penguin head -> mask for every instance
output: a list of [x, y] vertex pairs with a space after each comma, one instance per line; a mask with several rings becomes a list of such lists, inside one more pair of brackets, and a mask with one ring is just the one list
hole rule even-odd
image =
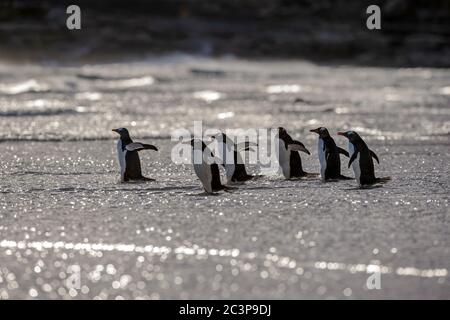
[[358, 133], [357, 133], [354, 131], [347, 131], [343, 132], [337, 132], [337, 134], [346, 137], [351, 143], [355, 142], [359, 140], [361, 140], [361, 138]]
[[329, 132], [328, 132], [327, 128], [323, 127], [318, 127], [320, 128], [310, 130], [310, 132], [313, 132], [318, 134], [320, 138], [325, 138], [330, 136]]
[[130, 138], [130, 136], [128, 130], [125, 128], [119, 128], [115, 129], [112, 129], [112, 131], [117, 133], [119, 134], [121, 138]]
[[224, 133], [219, 132], [219, 133], [212, 135], [209, 137], [213, 140], [216, 140], [220, 142], [222, 142], [226, 140], [225, 137], [226, 137]]
[[191, 147], [195, 150], [199, 149], [202, 150], [204, 149], [204, 143], [203, 141], [199, 139], [194, 138], [190, 140]]
[[286, 129], [283, 127], [278, 127], [278, 136], [280, 139], [284, 139], [282, 138], [288, 136]]

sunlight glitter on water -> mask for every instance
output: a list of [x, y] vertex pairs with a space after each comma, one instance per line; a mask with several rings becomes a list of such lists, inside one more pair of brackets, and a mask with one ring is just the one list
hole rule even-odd
[[[197, 245], [189, 247], [185, 246], [181, 246], [173, 248], [167, 246], [141, 245], [118, 243], [113, 244], [95, 243], [76, 243], [59, 241], [55, 242], [45, 241], [24, 241], [2, 240], [0, 243], [0, 248], [9, 249], [33, 249], [40, 251], [52, 249], [56, 250], [61, 249], [75, 251], [85, 251], [94, 255], [98, 252], [105, 252], [140, 253], [159, 256], [171, 254], [179, 255], [205, 257], [213, 256], [237, 258], [252, 260], [257, 259], [258, 255], [254, 252], [241, 252], [236, 248], [231, 249], [203, 248]], [[368, 264], [359, 263], [357, 264], [350, 264], [339, 262], [335, 262], [319, 261], [311, 263], [301, 263], [290, 257], [284, 256], [279, 256], [273, 253], [269, 253], [264, 256], [266, 267], [274, 265], [280, 268], [296, 269], [311, 268], [319, 270], [338, 271], [346, 271], [352, 273], [370, 273], [393, 274], [401, 276], [411, 276], [427, 278], [440, 277], [448, 277], [448, 271], [446, 268], [422, 269], [411, 267], [391, 267], [379, 264], [379, 262], [375, 262]]]
[[203, 100], [209, 103], [220, 99], [223, 98], [223, 94], [220, 93], [216, 91], [208, 90], [204, 90], [206, 91], [198, 91], [193, 93], [193, 97], [200, 100]]
[[299, 85], [293, 84], [283, 84], [279, 85], [271, 85], [266, 88], [266, 92], [270, 94], [290, 93], [297, 93], [301, 91], [302, 89], [303, 88]]
[[48, 87], [44, 85], [39, 83], [35, 80], [31, 79], [26, 81], [14, 84], [8, 85], [0, 85], [0, 92], [13, 95], [33, 91], [33, 92], [44, 91], [48, 90]]

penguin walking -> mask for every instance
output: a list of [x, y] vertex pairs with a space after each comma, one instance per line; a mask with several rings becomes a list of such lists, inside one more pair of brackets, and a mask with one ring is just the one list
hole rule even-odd
[[353, 131], [348, 131], [344, 132], [339, 132], [336, 134], [346, 137], [349, 141], [349, 149], [350, 159], [348, 165], [349, 168], [351, 165], [358, 183], [359, 187], [364, 187], [372, 185], [379, 182], [385, 182], [391, 179], [390, 177], [380, 178], [376, 178], [374, 172], [374, 164], [372, 158], [373, 158], [379, 163], [378, 156], [370, 149], [357, 132]]
[[204, 188], [205, 192], [212, 194], [218, 191], [223, 190], [229, 189], [221, 183], [220, 174], [219, 168], [217, 164], [214, 160], [214, 155], [211, 151], [202, 140], [198, 139], [192, 139], [190, 143], [192, 148], [192, 158], [193, 162], [194, 170], [196, 174], [200, 180]]
[[227, 184], [238, 182], [245, 182], [258, 176], [253, 175], [249, 175], [246, 170], [244, 162], [240, 154], [240, 151], [247, 151], [252, 150], [251, 145], [257, 146], [257, 144], [248, 142], [237, 144], [236, 145], [224, 132], [210, 137], [218, 142], [218, 155], [225, 170], [227, 180]]
[[305, 147], [303, 143], [292, 139], [292, 138], [287, 132], [285, 128], [279, 126], [277, 136], [279, 144], [278, 145], [278, 160], [285, 178], [289, 179], [297, 177], [314, 176], [315, 174], [308, 173], [303, 170], [302, 165], [301, 158], [298, 151], [306, 152], [309, 156], [310, 154], [309, 150]]
[[330, 135], [326, 127], [320, 127], [319, 128], [310, 130], [310, 132], [313, 132], [319, 135], [318, 144], [318, 153], [321, 171], [321, 180], [323, 181], [340, 179], [347, 180], [352, 178], [341, 175], [341, 169], [340, 154], [342, 154], [349, 158], [349, 153], [345, 150], [337, 146], [334, 140]]
[[112, 129], [112, 131], [118, 133], [120, 137], [117, 143], [117, 150], [121, 173], [121, 182], [127, 182], [131, 180], [149, 181], [153, 181], [155, 179], [148, 178], [143, 176], [141, 170], [140, 158], [138, 153], [139, 151], [148, 149], [151, 150], [158, 151], [157, 147], [151, 145], [138, 142], [133, 142], [127, 129], [125, 128]]

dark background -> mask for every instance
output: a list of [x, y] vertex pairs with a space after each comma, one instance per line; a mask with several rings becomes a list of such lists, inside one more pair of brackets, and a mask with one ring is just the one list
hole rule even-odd
[[[450, 67], [450, 0], [352, 0], [239, 0], [184, 0], [121, 0], [48, 1], [22, 0], [0, 0], [0, 58], [19, 60], [58, 60], [63, 62], [86, 60], [134, 58], [171, 52], [182, 52], [205, 55], [233, 55], [251, 58], [305, 58], [316, 62], [395, 66], [413, 66]], [[69, 31], [66, 27], [66, 7], [71, 4], [80, 5], [82, 12], [82, 31]], [[366, 9], [371, 3], [381, 6], [382, 30], [367, 30], [366, 25]]]

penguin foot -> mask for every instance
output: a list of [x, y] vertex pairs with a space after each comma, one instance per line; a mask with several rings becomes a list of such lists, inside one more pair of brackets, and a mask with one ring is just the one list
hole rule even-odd
[[315, 178], [321, 175], [318, 173], [305, 173], [307, 174], [303, 177], [306, 178]]
[[371, 189], [380, 188], [383, 186], [381, 185], [374, 184], [372, 185], [363, 185], [358, 188], [360, 189]]
[[156, 181], [155, 179], [142, 176], [137, 178], [133, 178], [121, 179], [122, 184], [123, 183], [138, 183], [149, 182]]
[[227, 186], [223, 186], [223, 191], [228, 192], [232, 192], [236, 190], [238, 188]]
[[135, 180], [135, 181], [139, 181], [146, 182], [156, 181], [155, 179], [142, 176], [141, 178]]
[[246, 175], [245, 177], [241, 178], [238, 180], [240, 182], [244, 182], [252, 179], [255, 177], [252, 175]]
[[217, 192], [204, 192], [197, 195], [213, 196], [217, 196], [221, 195]]
[[376, 183], [381, 183], [383, 184], [391, 180], [391, 177], [383, 177], [381, 178], [376, 178]]
[[309, 173], [305, 172], [304, 174], [300, 176], [296, 176], [292, 177], [289, 179], [287, 180], [292, 180], [309, 179], [313, 179], [319, 176], [321, 174], [317, 173]]
[[338, 175], [340, 176], [336, 179], [341, 180], [354, 180], [354, 179], [353, 177], [349, 177], [342, 175]]
[[205, 191], [204, 192], [198, 193], [190, 193], [189, 196], [196, 196], [194, 197], [201, 196], [219, 196], [220, 194], [216, 192], [211, 192], [213, 193]]
[[341, 175], [338, 176], [333, 178], [328, 178], [324, 180], [321, 181], [325, 182], [338, 182], [342, 180], [354, 180], [354, 178]]
[[261, 177], [263, 177], [263, 175], [248, 175], [242, 178], [240, 178], [234, 181], [231, 181], [234, 183], [241, 184], [247, 181], [251, 180], [255, 180]]
[[367, 189], [378, 188], [382, 187], [382, 185], [391, 180], [391, 177], [384, 177], [380, 178], [375, 178], [375, 181], [372, 183], [368, 184], [364, 184], [359, 187], [362, 189]]

